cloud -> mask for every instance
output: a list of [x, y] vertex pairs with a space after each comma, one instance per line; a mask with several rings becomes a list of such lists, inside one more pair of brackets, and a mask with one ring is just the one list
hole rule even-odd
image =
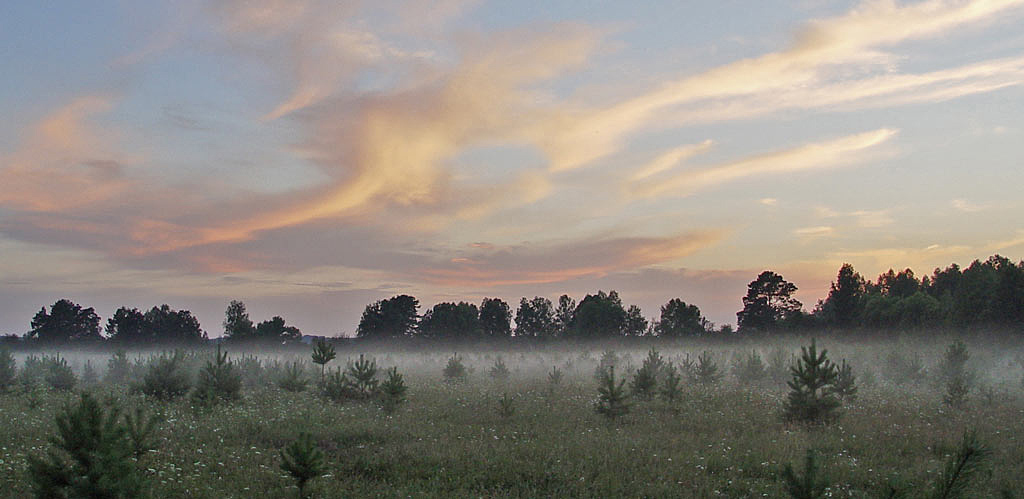
[[[795, 106], [826, 106], [904, 90], [903, 100], [943, 100], [970, 93], [992, 90], [1020, 83], [1021, 63], [1018, 58], [919, 76], [883, 76], [836, 83], [836, 79], [849, 80], [851, 75], [893, 70], [896, 57], [879, 49], [903, 42], [943, 34], [954, 28], [989, 19], [1023, 3], [1017, 0], [963, 2], [959, 1], [932, 0], [902, 6], [890, 1], [865, 2], [841, 16], [812, 22], [805, 26], [788, 49], [738, 61], [666, 84], [657, 89], [607, 107], [567, 113], [564, 120], [545, 132], [542, 142], [552, 161], [551, 169], [558, 171], [581, 167], [620, 150], [629, 136], [645, 128], [665, 125], [665, 114], [680, 113], [679, 108], [685, 105], [704, 106], [682, 112], [678, 122], [690, 122], [702, 116], [704, 120], [750, 115], [752, 106], [759, 113]], [[959, 87], [931, 89], [920, 93], [921, 86], [972, 78], [977, 79]]]
[[977, 213], [991, 208], [991, 205], [984, 204], [982, 205], [972, 203], [964, 199], [953, 199], [950, 204], [953, 208], [964, 213]]
[[812, 227], [801, 228], [793, 230], [793, 234], [806, 238], [814, 238], [833, 235], [835, 233], [835, 229], [830, 226], [816, 226]]
[[629, 271], [674, 261], [717, 243], [725, 236], [721, 231], [695, 231], [668, 237], [631, 237], [584, 240], [553, 244], [482, 248], [462, 254], [446, 262], [436, 262], [415, 272], [424, 281], [434, 285], [479, 288], [485, 289], [508, 286], [562, 282], [589, 276], [602, 276], [614, 272]]
[[763, 198], [759, 200], [759, 203], [765, 206], [773, 207], [778, 205], [778, 199], [774, 198]]
[[6, 206], [13, 209], [52, 213], [77, 209], [113, 198], [129, 188], [129, 183], [124, 177], [123, 163], [131, 160], [113, 150], [114, 133], [91, 123], [90, 118], [111, 108], [110, 98], [95, 96], [84, 96], [76, 99], [46, 116], [28, 130], [27, 135], [16, 151], [0, 158], [0, 206]]
[[706, 140], [698, 144], [687, 145], [676, 148], [663, 153], [646, 165], [638, 170], [632, 177], [634, 181], [643, 179], [673, 168], [690, 158], [706, 151], [712, 146], [712, 140]]
[[894, 137], [899, 131], [892, 129], [879, 129], [872, 131], [759, 155], [727, 163], [644, 179], [630, 186], [630, 191], [635, 198], [645, 198], [667, 196], [686, 196], [700, 190], [753, 176], [810, 171], [837, 167], [863, 161], [870, 150]]

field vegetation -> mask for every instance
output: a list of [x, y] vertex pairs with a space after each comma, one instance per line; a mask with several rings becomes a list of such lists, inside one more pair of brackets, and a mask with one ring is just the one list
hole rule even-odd
[[[160, 497], [247, 497], [258, 493], [278, 497], [345, 497], [360, 496], [611, 497], [1017, 497], [1024, 489], [1024, 445], [1024, 350], [1012, 342], [972, 337], [861, 341], [787, 336], [733, 340], [636, 338], [604, 343], [515, 343], [459, 346], [403, 342], [338, 345], [335, 357], [323, 363], [327, 346], [296, 346], [274, 351], [235, 352], [226, 350], [22, 352], [0, 354], [0, 421], [0, 490], [7, 497], [104, 490]], [[74, 438], [93, 424], [94, 442]], [[88, 472], [90, 466], [116, 471], [115, 475]], [[86, 366], [95, 370], [95, 380], [85, 382]]]

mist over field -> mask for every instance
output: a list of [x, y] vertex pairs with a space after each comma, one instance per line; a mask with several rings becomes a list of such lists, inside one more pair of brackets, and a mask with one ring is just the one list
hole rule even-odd
[[642, 497], [1024, 498], [1024, 216], [1021, 106], [1024, 96], [1024, 0], [873, 0], [725, 2], [198, 0], [0, 2], [0, 316], [0, 498], [355, 497]]

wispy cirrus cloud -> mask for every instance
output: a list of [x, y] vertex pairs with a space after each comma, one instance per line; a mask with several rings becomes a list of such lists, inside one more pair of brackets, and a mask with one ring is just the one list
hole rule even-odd
[[[674, 124], [745, 117], [791, 107], [807, 108], [855, 103], [868, 98], [900, 93], [899, 101], [943, 100], [966, 94], [987, 91], [1021, 83], [1022, 65], [1019, 59], [1000, 60], [920, 75], [877, 75], [878, 71], [891, 74], [899, 57], [882, 49], [899, 43], [944, 34], [951, 29], [990, 20], [995, 16], [1024, 4], [1020, 0], [972, 1], [931, 0], [903, 5], [887, 1], [864, 2], [842, 16], [809, 22], [789, 48], [754, 58], [741, 60], [663, 85], [659, 88], [613, 105], [572, 113], [554, 128], [545, 132], [546, 138], [541, 141], [552, 160], [552, 170], [559, 171], [580, 167], [619, 151], [631, 135], [645, 128], [666, 126], [664, 115], [679, 114], [678, 118], [668, 121]], [[960, 84], [949, 87], [936, 86], [951, 82]]]
[[642, 179], [630, 185], [630, 193], [637, 198], [646, 198], [664, 196], [686, 196], [703, 189], [749, 177], [833, 168], [862, 161], [878, 146], [888, 141], [899, 132], [893, 129], [879, 129], [872, 131], [809, 144], [789, 149], [765, 153], [726, 163], [672, 173], [666, 172], [662, 175]]

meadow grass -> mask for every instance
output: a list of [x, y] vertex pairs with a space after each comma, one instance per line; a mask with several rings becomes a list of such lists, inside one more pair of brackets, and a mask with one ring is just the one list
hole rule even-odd
[[[741, 386], [731, 374], [712, 388], [688, 383], [677, 402], [633, 400], [630, 413], [611, 422], [593, 411], [597, 382], [592, 374], [604, 348], [460, 353], [471, 371], [465, 383], [443, 383], [442, 372], [451, 351], [415, 353], [367, 352], [383, 368], [397, 365], [409, 384], [407, 400], [389, 416], [373, 402], [333, 403], [317, 395], [313, 384], [306, 392], [286, 392], [270, 382], [245, 388], [241, 400], [207, 407], [193, 407], [188, 396], [172, 402], [153, 401], [119, 386], [100, 384], [88, 388], [102, 400], [114, 400], [127, 410], [140, 405], [160, 415], [156, 448], [139, 459], [153, 497], [296, 497], [294, 482], [281, 470], [279, 451], [307, 430], [326, 456], [326, 473], [309, 484], [314, 497], [455, 497], [785, 497], [780, 472], [785, 463], [800, 464], [808, 447], [815, 450], [834, 497], [878, 497], [890, 481], [908, 482], [920, 489], [933, 480], [967, 428], [975, 429], [992, 450], [987, 473], [975, 486], [976, 497], [998, 497], [1001, 491], [1024, 492], [1024, 448], [1020, 441], [1024, 424], [1020, 366], [1013, 364], [1013, 352], [975, 349], [979, 379], [987, 381], [996, 395], [989, 401], [975, 390], [964, 409], [944, 406], [941, 391], [928, 384], [900, 385], [885, 381], [876, 347], [850, 344], [838, 348], [859, 373], [870, 367], [880, 380], [872, 386], [861, 386], [857, 400], [846, 403], [837, 424], [807, 427], [783, 422], [781, 412], [786, 389], [777, 385]], [[0, 496], [31, 496], [25, 456], [45, 453], [54, 430], [54, 414], [76, 396], [73, 392], [43, 391], [35, 408], [26, 395], [15, 391], [0, 398]], [[730, 372], [730, 358], [751, 348], [747, 345], [716, 345], [710, 350], [723, 371]], [[647, 347], [622, 350], [621, 373], [636, 371]], [[500, 353], [512, 371], [509, 380], [493, 380], [486, 371]], [[676, 363], [688, 353], [709, 349], [704, 345], [663, 348], [665, 360]], [[506, 392], [515, 400], [512, 416], [499, 414], [499, 400]], [[558, 386], [549, 385], [546, 374], [556, 365], [567, 374]], [[339, 365], [359, 356], [353, 352], [339, 352]], [[308, 378], [316, 380], [320, 372], [306, 362]], [[1012, 369], [1011, 374], [992, 372], [1003, 364]], [[766, 357], [775, 345], [759, 345]], [[932, 363], [937, 348], [925, 352]]]

